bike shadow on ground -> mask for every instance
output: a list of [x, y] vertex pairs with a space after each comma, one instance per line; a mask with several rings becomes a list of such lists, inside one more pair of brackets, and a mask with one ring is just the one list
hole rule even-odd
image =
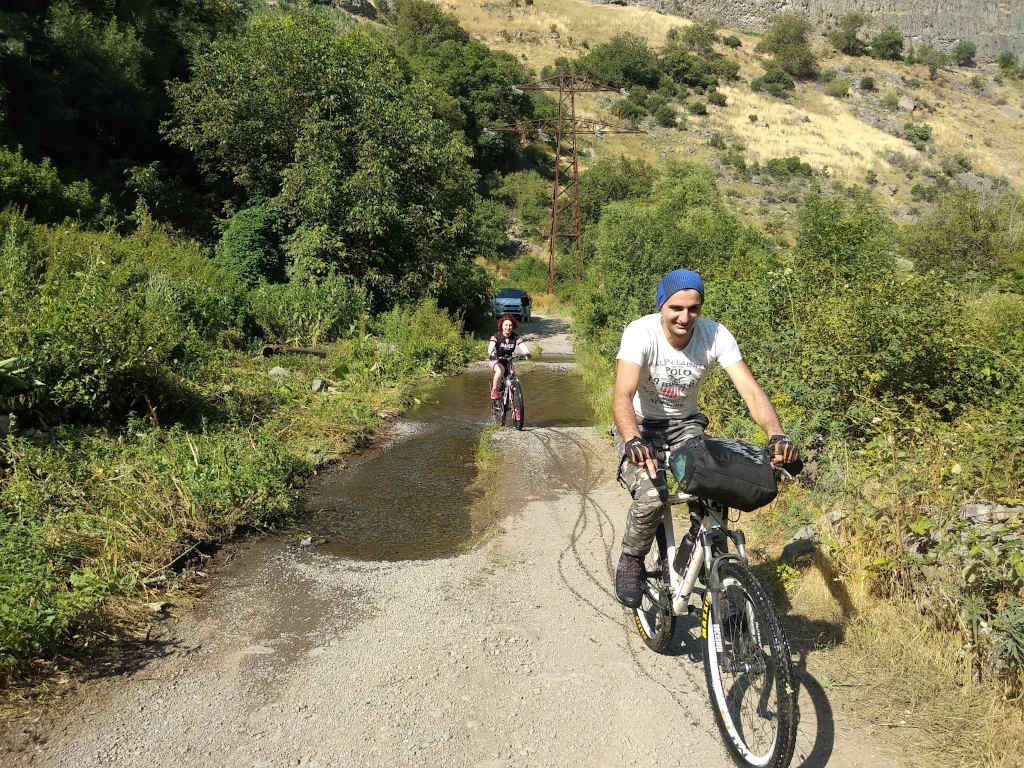
[[[856, 613], [851, 597], [829, 558], [815, 546], [794, 553], [784, 551], [781, 557], [766, 561], [754, 568], [759, 577], [768, 586], [790, 643], [795, 673], [803, 694], [800, 698], [801, 710], [793, 765], [803, 768], [820, 768], [828, 763], [835, 746], [835, 722], [833, 708], [825, 685], [808, 670], [807, 661], [811, 653], [840, 645], [845, 640], [846, 628]], [[835, 608], [835, 620], [807, 617], [794, 612], [794, 607], [785, 590], [776, 584], [768, 576], [781, 562], [802, 572], [817, 570], [833, 601]]]
[[[812, 619], [791, 612], [793, 606], [782, 589], [772, 589], [772, 597], [790, 642], [795, 673], [802, 692], [800, 696], [800, 720], [792, 765], [798, 768], [822, 768], [828, 764], [835, 746], [835, 725], [833, 708], [825, 687], [807, 668], [807, 659], [811, 652], [843, 643], [846, 625], [856, 613], [849, 595], [827, 558], [817, 551], [797, 559], [798, 568], [818, 568], [839, 608], [839, 621]], [[685, 657], [695, 664], [703, 665], [703, 652], [701, 643], [699, 598], [694, 612], [677, 619], [672, 642], [664, 653], [669, 656]], [[772, 585], [766, 574], [780, 560], [765, 562], [755, 568], [763, 584]]]

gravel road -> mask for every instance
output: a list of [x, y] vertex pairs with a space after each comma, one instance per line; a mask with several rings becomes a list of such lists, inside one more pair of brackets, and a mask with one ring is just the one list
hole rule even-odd
[[[86, 767], [91, 766], [613, 766], [675, 762], [706, 766], [729, 765], [708, 706], [695, 619], [681, 619], [677, 655], [655, 655], [643, 645], [627, 613], [613, 600], [610, 587], [628, 496], [615, 482], [616, 459], [608, 438], [587, 427], [528, 429], [500, 430], [492, 438], [509, 465], [488, 502], [510, 510], [495, 535], [460, 556], [424, 561], [367, 562], [341, 559], [274, 538], [242, 546], [213, 572], [214, 584], [199, 607], [166, 620], [159, 644], [165, 651], [129, 672], [85, 683], [39, 721], [21, 723], [4, 735], [3, 765]], [[864, 730], [814, 680], [803, 686], [797, 766], [898, 766], [898, 751]], [[565, 334], [542, 336], [544, 352], [571, 351]]]

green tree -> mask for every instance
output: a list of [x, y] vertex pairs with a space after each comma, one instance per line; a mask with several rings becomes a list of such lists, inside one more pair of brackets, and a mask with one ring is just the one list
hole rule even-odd
[[873, 58], [887, 60], [901, 60], [903, 52], [903, 36], [899, 28], [894, 25], [888, 25], [872, 38], [869, 44], [870, 53]]
[[773, 63], [791, 75], [798, 78], [811, 78], [817, 75], [817, 65], [815, 57], [810, 49], [808, 41], [811, 25], [806, 16], [794, 13], [783, 13], [773, 17], [771, 27], [756, 47], [757, 51], [773, 54]]
[[863, 56], [867, 51], [867, 43], [859, 37], [860, 30], [868, 21], [867, 15], [861, 12], [854, 11], [845, 14], [839, 18], [837, 26], [828, 31], [828, 39], [840, 52], [853, 56]]
[[626, 88], [636, 85], [642, 85], [653, 89], [657, 87], [660, 74], [660, 68], [657, 56], [649, 47], [645, 38], [626, 33], [615, 36], [609, 41], [593, 48], [576, 62], [576, 72], [599, 83]]
[[965, 67], [974, 66], [976, 53], [976, 45], [972, 42], [964, 40], [960, 40], [954, 47], [951, 53], [952, 60], [959, 66]]
[[255, 17], [239, 35], [220, 40], [196, 59], [192, 81], [170, 85], [176, 116], [165, 128], [170, 140], [195, 152], [207, 172], [234, 185], [236, 200], [259, 198], [276, 201], [290, 225], [283, 242], [286, 260], [296, 274], [327, 274], [332, 271], [360, 279], [377, 307], [434, 294], [445, 308], [460, 308], [461, 300], [481, 301], [486, 288], [482, 273], [468, 261], [478, 246], [473, 213], [480, 203], [474, 191], [477, 175], [470, 166], [471, 149], [436, 116], [435, 90], [415, 77], [384, 41], [355, 30], [339, 35], [329, 20], [309, 12]]
[[949, 59], [946, 55], [938, 51], [928, 44], [918, 49], [914, 58], [915, 62], [927, 66], [929, 73], [929, 78], [932, 80], [936, 79], [938, 73], [938, 69], [948, 63]]

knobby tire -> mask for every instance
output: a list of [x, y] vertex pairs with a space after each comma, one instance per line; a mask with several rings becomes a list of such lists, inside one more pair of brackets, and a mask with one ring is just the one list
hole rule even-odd
[[518, 430], [522, 430], [525, 424], [525, 409], [524, 398], [521, 385], [517, 377], [512, 382], [511, 404], [513, 417], [513, 425]]
[[[702, 616], [702, 640], [706, 681], [716, 722], [731, 757], [737, 765], [752, 768], [787, 768], [792, 758], [798, 721], [797, 688], [788, 642], [771, 601], [747, 564], [736, 560], [726, 560], [719, 567], [720, 589], [713, 594], [710, 589], [705, 593]], [[715, 626], [711, 601], [719, 601], [721, 624]]]
[[660, 523], [657, 529], [654, 543], [646, 556], [644, 564], [645, 574], [644, 592], [640, 606], [633, 610], [633, 618], [639, 632], [646, 645], [657, 653], [666, 652], [674, 634], [676, 618], [671, 609], [671, 599], [668, 578], [668, 563], [665, 525]]

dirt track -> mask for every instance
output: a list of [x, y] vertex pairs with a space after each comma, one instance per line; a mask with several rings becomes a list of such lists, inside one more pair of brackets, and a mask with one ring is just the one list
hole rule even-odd
[[[169, 620], [157, 645], [164, 651], [126, 673], [88, 683], [46, 718], [6, 734], [5, 766], [124, 766], [585, 765], [613, 766], [670, 761], [703, 766], [729, 765], [708, 707], [695, 619], [681, 619], [676, 655], [656, 656], [643, 645], [626, 612], [612, 599], [610, 586], [628, 496], [615, 482], [615, 457], [608, 439], [587, 427], [541, 428], [501, 431], [493, 439], [510, 466], [489, 502], [516, 511], [502, 520], [500, 532], [465, 555], [425, 561], [368, 562], [341, 559], [274, 539], [243, 547], [218, 573], [202, 607]], [[813, 679], [805, 676], [796, 766], [897, 766], [896, 752], [861, 729]], [[541, 338], [545, 352], [570, 351], [564, 333]]]

